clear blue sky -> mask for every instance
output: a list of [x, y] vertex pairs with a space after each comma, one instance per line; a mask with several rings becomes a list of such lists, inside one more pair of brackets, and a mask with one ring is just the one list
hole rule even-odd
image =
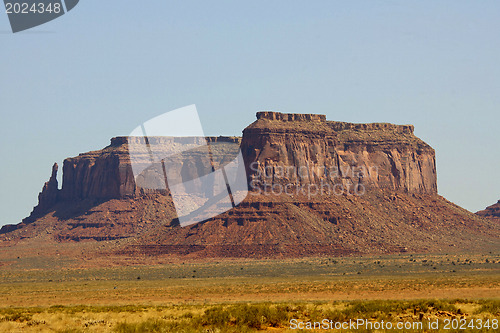
[[30, 212], [54, 162], [61, 164], [64, 158], [104, 147], [112, 136], [126, 135], [140, 123], [164, 112], [190, 104], [196, 104], [207, 135], [240, 135], [242, 128], [254, 121], [256, 110], [277, 110], [290, 113], [325, 113], [329, 120], [357, 122], [386, 122], [415, 125], [416, 134], [436, 149], [439, 193], [448, 199], [472, 211], [482, 209], [500, 199], [499, 152], [500, 96], [500, 2], [496, 1], [256, 1], [117, 1], [83, 0], [72, 11], [58, 19], [24, 33], [11, 34], [6, 14], [0, 13], [1, 64], [0, 81], [0, 109], [3, 132], [1, 147], [0, 225], [18, 222]]

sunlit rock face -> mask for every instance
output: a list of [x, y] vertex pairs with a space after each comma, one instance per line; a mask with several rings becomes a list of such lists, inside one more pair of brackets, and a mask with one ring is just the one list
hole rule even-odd
[[275, 184], [290, 184], [301, 187], [308, 184], [314, 184], [320, 187], [333, 189], [333, 185], [338, 185], [335, 189], [351, 190], [361, 183], [365, 189], [378, 188], [417, 193], [437, 193], [437, 182], [435, 162], [435, 150], [414, 135], [412, 125], [396, 125], [385, 123], [357, 124], [329, 121], [323, 115], [305, 114], [285, 114], [274, 112], [258, 112], [256, 121], [244, 130], [241, 148], [245, 158], [250, 184], [256, 187], [271, 186]]

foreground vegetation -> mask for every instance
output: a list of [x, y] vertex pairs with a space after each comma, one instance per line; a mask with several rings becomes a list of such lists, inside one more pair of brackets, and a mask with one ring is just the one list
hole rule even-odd
[[[439, 321], [439, 329], [410, 329], [404, 331], [463, 332], [498, 332], [498, 319], [500, 315], [500, 300], [480, 300], [476, 301], [460, 300], [413, 300], [411, 301], [366, 301], [332, 302], [246, 303], [233, 304], [148, 306], [55, 306], [44, 308], [10, 308], [0, 310], [0, 331], [7, 332], [20, 330], [38, 332], [117, 332], [121, 333], [136, 332], [253, 332], [269, 330], [276, 332], [293, 332], [300, 322], [320, 323], [327, 319], [333, 322], [343, 322], [365, 320], [372, 322], [411, 323], [421, 323], [426, 326], [431, 322]], [[445, 322], [464, 319], [467, 324], [482, 322], [483, 328], [445, 329]], [[342, 331], [371, 332], [363, 325], [355, 329], [348, 329]], [[323, 330], [303, 330], [313, 332]]]
[[[1, 268], [0, 273], [0, 332], [197, 332], [214, 333], [270, 331], [275, 332], [325, 332], [317, 327], [309, 330], [307, 325], [322, 324], [326, 320], [332, 324], [366, 319], [366, 323], [421, 323], [426, 326], [409, 328], [405, 332], [500, 332], [496, 324], [500, 318], [500, 256], [493, 254], [463, 255], [407, 255], [378, 257], [311, 258], [307, 259], [194, 262], [180, 262], [163, 265], [76, 269], [29, 269], [28, 262]], [[355, 329], [349, 326], [341, 330], [328, 330], [347, 332], [380, 332], [385, 330], [362, 326]], [[437, 327], [428, 327], [429, 323], [437, 322]]]

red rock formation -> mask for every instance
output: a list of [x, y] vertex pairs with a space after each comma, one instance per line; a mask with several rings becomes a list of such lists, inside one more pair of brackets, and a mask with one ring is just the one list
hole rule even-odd
[[[129, 154], [130, 145], [143, 138], [114, 137], [108, 147], [65, 160], [63, 170], [63, 187], [57, 191], [56, 167], [39, 197], [40, 202], [30, 223], [1, 229], [11, 241], [45, 235], [57, 242], [80, 241], [127, 240], [112, 247], [112, 253], [124, 255], [164, 255], [262, 257], [365, 253], [467, 251], [499, 248], [500, 224], [486, 220], [451, 203], [437, 194], [434, 150], [415, 136], [411, 125], [374, 124], [356, 124], [326, 121], [326, 116], [258, 112], [256, 121], [244, 130], [241, 147], [250, 179], [256, 187], [239, 206], [204, 222], [182, 228], [175, 223], [176, 213], [168, 190], [146, 190], [137, 186], [133, 177]], [[265, 184], [284, 186], [291, 184], [298, 188], [309, 185], [341, 185], [351, 189], [340, 193], [318, 193], [313, 196], [300, 192], [288, 195], [264, 192]], [[212, 152], [219, 161], [230, 161], [226, 157], [234, 153], [227, 143], [240, 143], [239, 138], [218, 137], [207, 140], [221, 145]], [[149, 164], [147, 150], [132, 157]], [[149, 140], [152, 145], [172, 139], [154, 136]], [[355, 185], [367, 189], [362, 195], [351, 195]], [[197, 175], [194, 169], [188, 172], [192, 177]]]
[[498, 202], [490, 206], [489, 206], [484, 210], [476, 212], [476, 214], [483, 217], [492, 219], [496, 219], [500, 221], [500, 200], [498, 200]]
[[366, 188], [383, 188], [408, 192], [437, 193], [435, 154], [433, 149], [413, 134], [413, 125], [396, 125], [383, 123], [361, 124], [327, 121], [324, 115], [307, 115], [285, 114], [273, 112], [258, 112], [256, 121], [243, 131], [242, 150], [245, 157], [250, 183], [257, 187], [266, 184], [292, 184], [298, 186], [309, 184], [321, 186], [338, 184], [345, 189], [355, 188], [356, 184], [361, 184]]
[[60, 197], [61, 201], [70, 201], [88, 199], [105, 200], [135, 196], [136, 192], [136, 188], [132, 171], [130, 167], [130, 160], [127, 147], [127, 137], [118, 137], [111, 139], [111, 145], [101, 150], [85, 153], [73, 158], [69, 158], [64, 161], [63, 172], [63, 184]]
[[301, 196], [251, 194], [237, 207], [205, 222], [183, 228], [159, 224], [154, 231], [136, 237], [133, 244], [117, 249], [116, 253], [133, 256], [142, 255], [177, 255], [193, 257], [292, 257], [326, 255], [377, 254], [406, 252], [419, 253], [432, 252], [436, 253], [464, 251], [469, 252], [499, 250], [500, 225], [482, 219], [435, 194], [408, 194], [374, 188], [363, 196], [350, 195], [305, 197]]
[[42, 191], [38, 196], [38, 200], [39, 204], [33, 212], [36, 216], [37, 215], [44, 212], [51, 207], [57, 202], [59, 193], [57, 177], [58, 165], [57, 163], [54, 163], [49, 181], [44, 184]]
[[[63, 174], [63, 184], [60, 196], [60, 201], [69, 201], [89, 199], [98, 200], [104, 200], [124, 198], [131, 198], [153, 192], [162, 192], [157, 190], [149, 191], [146, 189], [138, 187], [135, 182], [130, 159], [129, 150], [129, 146], [145, 138], [140, 137], [117, 137], [111, 139], [111, 144], [102, 150], [85, 153], [73, 158], [69, 158], [64, 161]], [[218, 144], [226, 142], [233, 143], [239, 143], [241, 139], [233, 137], [221, 137], [208, 137], [207, 140], [210, 144]], [[171, 138], [161, 138], [149, 137], [150, 145], [161, 144], [165, 145], [164, 140], [174, 140]], [[141, 155], [135, 155], [134, 158], [139, 159], [144, 159], [145, 163], [149, 163], [149, 155], [145, 152]]]
[[[136, 185], [130, 159], [129, 146], [145, 138], [139, 137], [116, 137], [111, 139], [110, 145], [100, 150], [79, 154], [79, 156], [65, 159], [63, 167], [63, 180], [62, 189], [58, 189], [57, 175], [58, 165], [54, 164], [51, 177], [45, 184], [39, 196], [38, 204], [33, 210], [29, 217], [25, 218], [21, 224], [3, 226], [0, 233], [6, 233], [20, 228], [34, 221], [38, 218], [54, 210], [55, 206], [59, 205], [59, 210], [65, 211], [70, 207], [85, 207], [90, 208], [95, 205], [113, 199], [139, 198], [152, 194], [159, 194], [168, 195], [168, 190], [155, 189], [149, 190]], [[241, 138], [235, 137], [220, 136], [203, 138], [211, 145], [215, 161], [222, 163], [229, 162], [234, 149], [241, 142]], [[173, 140], [173, 138], [161, 138], [149, 137], [150, 143], [166, 146], [164, 141]], [[135, 159], [144, 159], [145, 163], [149, 163], [149, 156], [145, 153], [141, 155], [135, 155]], [[61, 239], [92, 237], [88, 235], [79, 237], [76, 234], [72, 236], [60, 236]], [[191, 172], [196, 177], [197, 169]], [[100, 224], [92, 222], [95, 227]], [[226, 143], [232, 147], [227, 148]]]
[[49, 181], [45, 182], [44, 186], [38, 196], [38, 205], [34, 208], [29, 217], [23, 220], [23, 223], [29, 223], [37, 218], [42, 216], [50, 210], [57, 202], [59, 198], [59, 193], [57, 177], [58, 168], [58, 164], [54, 163]]

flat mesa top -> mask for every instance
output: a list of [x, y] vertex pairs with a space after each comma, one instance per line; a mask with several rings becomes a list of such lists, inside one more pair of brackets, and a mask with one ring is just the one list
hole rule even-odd
[[314, 129], [318, 131], [322, 130], [329, 132], [333, 131], [337, 132], [342, 131], [386, 131], [396, 133], [413, 135], [414, 129], [414, 125], [399, 125], [388, 123], [352, 123], [336, 121], [327, 121], [326, 115], [318, 114], [292, 114], [270, 111], [262, 111], [256, 113], [257, 121], [250, 125], [248, 128], [263, 128], [267, 127], [272, 128], [284, 128], [297, 127], [297, 129], [309, 130]]
[[[375, 142], [387, 144], [396, 144], [401, 143], [415, 145], [422, 149], [433, 149], [414, 135], [414, 125], [399, 125], [388, 123], [354, 123], [335, 121], [328, 121], [325, 115], [317, 114], [293, 114], [270, 111], [262, 111], [256, 113], [257, 120], [248, 126], [244, 131], [244, 137], [252, 137], [252, 135], [261, 135], [264, 133], [277, 132], [303, 134], [308, 133], [318, 135], [331, 135], [344, 142]], [[120, 136], [111, 139], [111, 145], [106, 148], [114, 148], [124, 147], [129, 144], [144, 140], [144, 137], [131, 137]], [[241, 144], [242, 137], [222, 136], [215, 137], [199, 138], [214, 143], [232, 143]], [[150, 144], [157, 144], [171, 140], [171, 137], [155, 137], [153, 136], [148, 138]], [[183, 138], [179, 137], [174, 140], [189, 140], [190, 137]]]
[[257, 119], [280, 120], [287, 121], [313, 121], [326, 122], [326, 115], [316, 114], [295, 114], [283, 113], [271, 111], [262, 111], [256, 113]]

